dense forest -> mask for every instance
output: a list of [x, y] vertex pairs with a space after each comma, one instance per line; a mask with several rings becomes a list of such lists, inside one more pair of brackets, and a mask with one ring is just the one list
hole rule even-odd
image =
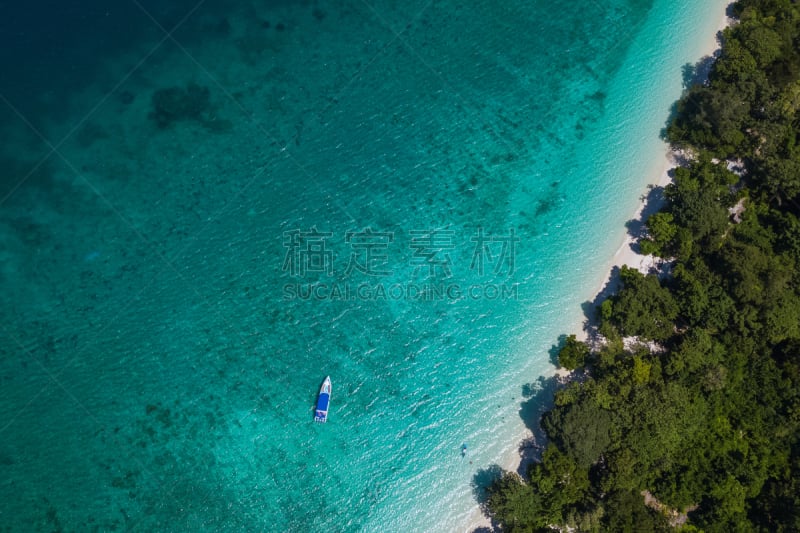
[[622, 267], [620, 291], [599, 305], [597, 331], [604, 341], [594, 350], [570, 336], [558, 356], [561, 367], [580, 368], [583, 376], [555, 392], [554, 408], [540, 419], [549, 444], [524, 477], [507, 471], [491, 485], [486, 509], [504, 531], [518, 532], [573, 528], [579, 531], [800, 531], [800, 165], [800, 6], [796, 0], [741, 0], [732, 7], [737, 22], [723, 32], [721, 53], [711, 68], [708, 82], [688, 88], [665, 132], [669, 143], [689, 156], [664, 191], [665, 207], [646, 221], [647, 234], [639, 242], [643, 251], [663, 259], [664, 270], [647, 275]]

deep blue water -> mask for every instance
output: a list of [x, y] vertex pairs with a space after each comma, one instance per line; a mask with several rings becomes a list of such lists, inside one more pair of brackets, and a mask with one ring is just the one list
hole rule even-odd
[[[0, 327], [0, 531], [164, 531], [450, 531], [465, 528], [476, 503], [478, 473], [511, 457], [527, 424], [519, 406], [552, 372], [549, 350], [559, 336], [580, 326], [580, 303], [592, 296], [649, 176], [670, 103], [680, 92], [680, 66], [695, 58], [698, 40], [716, 27], [724, 3], [654, 0], [384, 2], [281, 2], [3, 3], [0, 24], [0, 123], [5, 141], [0, 150], [0, 281], [3, 296]], [[333, 380], [330, 420], [324, 425], [312, 423], [315, 395], [326, 374]]]

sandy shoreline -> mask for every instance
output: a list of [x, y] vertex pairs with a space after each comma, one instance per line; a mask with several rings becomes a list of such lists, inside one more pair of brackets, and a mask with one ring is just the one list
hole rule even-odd
[[[671, 183], [671, 170], [680, 165], [679, 161], [681, 154], [671, 149], [668, 145], [664, 143], [660, 170], [651, 174], [654, 178], [642, 193], [642, 200], [632, 219], [644, 223], [643, 215], [645, 211], [649, 214], [656, 211], [660, 206], [660, 202], [648, 203], [645, 196], [652, 187], [662, 188]], [[637, 253], [632, 245], [636, 242], [636, 238], [627, 233], [623, 241], [612, 258], [607, 271], [611, 272], [615, 267], [628, 266], [639, 270], [645, 274], [655, 263], [655, 258]], [[727, 15], [727, 10], [718, 24], [716, 32], [703, 49], [703, 53], [700, 59], [711, 56], [715, 56], [720, 50], [717, 34], [729, 26], [733, 22]], [[595, 297], [603, 292], [609, 280], [607, 277], [603, 283], [594, 293]]]
[[[661, 153], [655, 155], [651, 179], [645, 190], [641, 190], [641, 200], [637, 209], [630, 219], [644, 223], [645, 218], [660, 208], [664, 200], [648, 198], [648, 193], [654, 188], [662, 188], [672, 182], [671, 172], [679, 163], [680, 155], [664, 143]], [[637, 269], [644, 273], [656, 266], [656, 258], [638, 253], [633, 246], [637, 239], [627, 231], [621, 243], [608, 263], [607, 276], [592, 294], [591, 302], [615, 287], [610, 284], [611, 274], [615, 269], [624, 265]], [[702, 48], [698, 60], [717, 54], [720, 48], [717, 35], [734, 21], [727, 16], [727, 7], [714, 32]], [[468, 533], [478, 530], [493, 530], [489, 520], [477, 505], [469, 515], [465, 526], [462, 530]], [[518, 471], [524, 457], [516, 447], [499, 463], [501, 467], [508, 471]], [[570, 331], [583, 340], [587, 338], [586, 324], [576, 324]], [[528, 430], [518, 437], [517, 443], [521, 443], [533, 436]], [[568, 380], [569, 373], [562, 369], [555, 369], [554, 374]]]

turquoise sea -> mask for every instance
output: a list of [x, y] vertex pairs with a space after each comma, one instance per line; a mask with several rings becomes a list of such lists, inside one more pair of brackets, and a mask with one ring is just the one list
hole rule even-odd
[[[662, 166], [659, 134], [682, 87], [683, 65], [697, 61], [722, 19], [726, 2], [715, 0], [341, 1], [135, 1], [118, 6], [89, 1], [3, 5], [0, 91], [0, 288], [0, 531], [465, 531], [476, 522], [480, 485], [500, 465], [506, 467], [550, 394], [551, 349], [561, 335], [579, 331], [584, 303], [601, 285], [633, 211]], [[328, 423], [313, 423], [313, 404], [325, 375], [334, 382]]]

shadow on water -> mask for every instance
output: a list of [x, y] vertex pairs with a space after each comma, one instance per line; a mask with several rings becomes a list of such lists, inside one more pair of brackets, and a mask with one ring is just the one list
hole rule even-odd
[[[486, 468], [478, 470], [473, 477], [472, 484], [473, 495], [479, 506], [483, 514], [491, 519], [487, 507], [489, 495], [488, 489], [496, 480], [500, 479], [503, 473], [503, 469], [498, 464], [493, 464]], [[490, 527], [480, 527], [475, 529], [470, 533], [487, 533], [500, 530], [498, 526], [492, 519]]]
[[[519, 414], [524, 424], [530, 431], [532, 435], [520, 443], [519, 452], [521, 461], [516, 473], [526, 476], [531, 463], [539, 460], [546, 443], [546, 436], [540, 424], [542, 416], [554, 407], [554, 393], [563, 386], [564, 382], [557, 376], [546, 377], [539, 377], [536, 382], [523, 385], [522, 393], [525, 400], [521, 402]], [[556, 351], [561, 347], [557, 345], [551, 349], [551, 354]], [[559, 338], [560, 344], [563, 339]]]
[[607, 299], [618, 291], [621, 285], [621, 281], [620, 274], [621, 270], [618, 265], [613, 266], [604, 286], [593, 299], [582, 303], [581, 307], [585, 318], [583, 327], [587, 335], [587, 339], [590, 346], [594, 346], [598, 339], [597, 329], [599, 325], [599, 308], [603, 301]]
[[[567, 339], [567, 334], [563, 334], [559, 336], [556, 344], [552, 345], [548, 352], [549, 354], [549, 359], [552, 365], [559, 367], [558, 356], [561, 350], [565, 344]], [[531, 384], [527, 384], [523, 386], [523, 397], [528, 397], [531, 395], [525, 393], [530, 390]]]
[[[554, 392], [564, 385], [556, 375], [548, 378], [541, 377], [534, 382], [523, 385], [522, 390], [522, 395], [524, 399], [520, 404], [519, 414], [526, 426], [533, 435], [519, 444], [520, 464], [517, 473], [526, 477], [529, 464], [540, 459], [545, 443], [546, 437], [540, 423], [542, 415], [553, 407]], [[473, 495], [484, 515], [490, 518], [487, 506], [489, 495], [488, 488], [503, 475], [504, 470], [496, 463], [486, 468], [478, 470], [473, 477], [472, 482]], [[471, 533], [487, 533], [500, 530], [497, 524], [492, 522], [491, 527], [482, 527], [474, 529]], [[552, 357], [557, 357], [558, 351], [567, 336], [561, 336], [558, 344], [553, 346], [550, 351]]]
[[502, 476], [503, 470], [498, 464], [493, 464], [488, 467], [477, 471], [473, 477], [472, 484], [473, 494], [481, 509], [485, 511], [489, 496], [488, 489], [492, 484]]

